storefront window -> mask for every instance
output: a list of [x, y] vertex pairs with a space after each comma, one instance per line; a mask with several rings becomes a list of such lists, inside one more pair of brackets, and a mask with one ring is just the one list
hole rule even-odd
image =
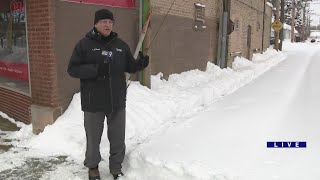
[[26, 21], [25, 0], [0, 0], [0, 87], [8, 88], [25, 94], [30, 94], [29, 85], [28, 58], [27, 48], [26, 25]]
[[135, 7], [135, 0], [63, 0], [66, 1], [82, 3], [95, 4], [100, 5], [111, 6], [120, 7], [131, 8]]

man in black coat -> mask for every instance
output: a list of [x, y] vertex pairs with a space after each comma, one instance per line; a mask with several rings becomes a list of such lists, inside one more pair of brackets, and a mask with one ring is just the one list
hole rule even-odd
[[148, 66], [149, 62], [149, 57], [144, 55], [140, 52], [137, 60], [134, 59], [127, 44], [116, 35], [118, 34], [112, 31], [114, 22], [113, 13], [106, 9], [102, 9], [95, 12], [94, 27], [91, 31], [87, 33], [85, 37], [80, 40], [75, 47], [68, 66], [68, 72], [72, 77], [80, 79], [81, 95], [81, 103], [84, 114], [84, 123], [87, 140], [86, 152], [85, 156], [84, 165], [89, 168], [89, 179], [99, 180], [100, 176], [98, 168], [98, 165], [101, 160], [100, 149], [100, 143], [103, 130], [105, 117], [107, 117], [108, 131], [108, 137], [110, 144], [109, 166], [110, 172], [116, 179], [123, 174], [121, 170], [123, 161], [125, 154], [125, 120], [126, 92], [127, 90], [125, 72], [132, 73], [142, 70]]

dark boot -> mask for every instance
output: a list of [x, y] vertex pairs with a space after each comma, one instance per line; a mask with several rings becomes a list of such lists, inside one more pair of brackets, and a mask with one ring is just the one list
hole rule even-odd
[[89, 180], [101, 180], [99, 171], [98, 167], [94, 168], [89, 168], [89, 173], [88, 171], [89, 176]]
[[125, 175], [121, 172], [117, 174], [112, 174], [114, 178], [114, 180], [116, 180], [120, 177], [124, 176]]

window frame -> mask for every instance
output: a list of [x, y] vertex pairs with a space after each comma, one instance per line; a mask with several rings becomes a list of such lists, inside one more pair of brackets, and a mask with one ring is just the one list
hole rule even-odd
[[[27, 83], [28, 81], [28, 92], [21, 90], [17, 89], [17, 88], [6, 85], [5, 84], [0, 82], [0, 86], [1, 88], [9, 90], [26, 96], [31, 97], [32, 92], [31, 91], [31, 85], [30, 68], [29, 53], [28, 32], [28, 28], [27, 11], [26, 7], [27, 1], [28, 0], [22, 0], [23, 2], [24, 21], [25, 25], [25, 33], [26, 47], [25, 45], [26, 51], [26, 60], [27, 64], [28, 78]], [[1, 75], [0, 75], [2, 77], [6, 77]]]

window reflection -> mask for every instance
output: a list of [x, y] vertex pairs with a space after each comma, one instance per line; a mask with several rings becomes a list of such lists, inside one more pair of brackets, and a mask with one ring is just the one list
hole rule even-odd
[[24, 0], [0, 0], [0, 86], [3, 87], [8, 88], [19, 91], [24, 93], [29, 94], [29, 82], [28, 63], [27, 46], [26, 27], [25, 8], [25, 4]]

